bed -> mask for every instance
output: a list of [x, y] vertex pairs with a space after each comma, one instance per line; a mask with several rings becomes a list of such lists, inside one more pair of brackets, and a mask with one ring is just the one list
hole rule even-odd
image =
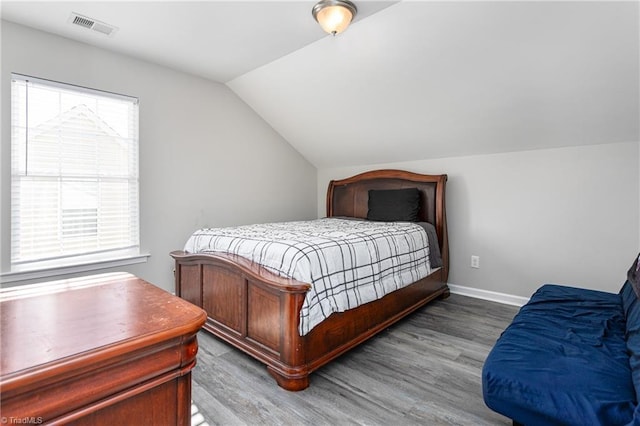
[[427, 175], [398, 170], [375, 170], [344, 179], [330, 181], [327, 193], [327, 218], [367, 219], [370, 190], [417, 188], [419, 192], [418, 221], [433, 224], [440, 253], [440, 262], [428, 275], [379, 299], [342, 312], [335, 312], [303, 335], [299, 329], [302, 306], [312, 284], [281, 276], [245, 257], [224, 253], [193, 253], [175, 250], [171, 255], [175, 261], [175, 287], [177, 295], [207, 311], [207, 319], [203, 328], [224, 341], [263, 362], [280, 387], [290, 391], [298, 391], [309, 387], [309, 377], [312, 372], [434, 299], [448, 297], [449, 254], [445, 204], [445, 187], [448, 175]]

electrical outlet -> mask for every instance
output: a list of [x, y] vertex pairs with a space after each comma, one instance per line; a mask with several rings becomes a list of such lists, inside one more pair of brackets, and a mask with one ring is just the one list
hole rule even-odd
[[471, 267], [474, 268], [479, 268], [480, 266], [480, 260], [479, 256], [475, 255], [472, 255], [471, 258]]

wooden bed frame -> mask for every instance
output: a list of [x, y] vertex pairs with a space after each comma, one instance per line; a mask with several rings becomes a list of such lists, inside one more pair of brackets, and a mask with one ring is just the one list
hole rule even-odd
[[327, 217], [344, 216], [365, 218], [368, 212], [368, 189], [394, 189], [416, 187], [421, 191], [420, 221], [430, 222], [436, 227], [443, 265], [428, 276], [383, 298], [342, 313], [335, 313], [301, 337], [298, 332], [299, 314], [310, 284], [278, 276], [244, 258], [223, 254], [188, 254], [176, 250], [170, 254], [175, 260], [175, 282], [177, 295], [204, 309], [208, 315], [204, 329], [266, 364], [268, 370], [282, 388], [292, 391], [302, 390], [309, 386], [309, 374], [437, 297], [448, 297], [449, 254], [445, 205], [445, 186], [448, 175], [424, 175], [398, 170], [377, 170], [330, 182], [327, 195]]

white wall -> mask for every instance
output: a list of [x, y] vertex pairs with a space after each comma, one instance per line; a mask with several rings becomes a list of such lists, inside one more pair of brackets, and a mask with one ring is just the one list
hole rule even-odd
[[173, 290], [172, 260], [169, 256], [170, 251], [182, 248], [191, 232], [202, 226], [222, 226], [255, 222], [314, 218], [316, 214], [316, 169], [309, 163], [229, 89], [223, 85], [8, 22], [2, 20], [1, 37], [2, 81], [0, 86], [2, 130], [0, 165], [1, 187], [1, 245], [2, 271], [9, 270], [10, 221], [10, 73], [14, 72], [140, 97], [140, 178], [141, 240], [142, 250], [152, 253], [147, 263], [123, 268], [167, 290]]
[[[324, 198], [329, 180], [347, 177], [359, 172], [379, 168], [399, 168], [417, 172], [435, 174], [447, 173], [449, 177], [446, 196], [450, 243], [451, 272], [449, 278], [451, 284], [519, 296], [528, 297], [543, 283], [557, 283], [617, 292], [625, 279], [627, 270], [640, 250], [640, 169], [639, 142], [600, 145], [530, 151], [327, 169], [318, 170], [318, 215], [325, 215]], [[471, 254], [480, 256], [480, 269], [469, 268]]]
[[[218, 226], [276, 220], [301, 219], [324, 216], [327, 181], [370, 169], [392, 167], [427, 173], [448, 173], [447, 203], [451, 246], [451, 284], [528, 297], [543, 282], [557, 282], [616, 292], [634, 255], [640, 251], [640, 150], [637, 142], [357, 166], [315, 170], [226, 86], [10, 23], [2, 22], [1, 115], [2, 121], [0, 159], [0, 251], [3, 271], [8, 270], [10, 150], [9, 73], [16, 72], [140, 97], [141, 236], [143, 249], [152, 253], [149, 262], [126, 269], [166, 289], [172, 289], [172, 262], [167, 253], [182, 246], [191, 231], [202, 226]], [[481, 269], [469, 267], [470, 254], [481, 256]]]

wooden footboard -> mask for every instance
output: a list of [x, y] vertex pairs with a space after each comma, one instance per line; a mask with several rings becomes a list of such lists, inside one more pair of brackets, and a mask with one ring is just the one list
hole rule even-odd
[[449, 291], [442, 279], [443, 270], [439, 269], [424, 279], [375, 301], [343, 313], [335, 313], [314, 328], [306, 336], [300, 336], [298, 331], [299, 315], [309, 284], [278, 276], [243, 258], [226, 254], [206, 255], [190, 255], [178, 251], [170, 253], [176, 263], [175, 275], [177, 295], [204, 309], [208, 315], [204, 328], [208, 331], [266, 364], [269, 371], [283, 389], [294, 391], [305, 389], [309, 384], [310, 373], [437, 297], [448, 296]]

